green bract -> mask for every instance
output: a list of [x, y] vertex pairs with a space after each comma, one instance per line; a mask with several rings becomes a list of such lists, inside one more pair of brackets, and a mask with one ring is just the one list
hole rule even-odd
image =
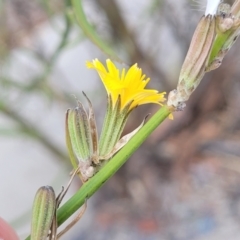
[[93, 165], [98, 163], [99, 159], [98, 158], [98, 147], [97, 130], [96, 125], [95, 118], [90, 100], [84, 94], [88, 101], [89, 105], [89, 115], [85, 110], [82, 104], [78, 100], [78, 106], [74, 109], [68, 109], [66, 116], [66, 140], [69, 154], [71, 162], [75, 170], [79, 167], [79, 169], [81, 178], [84, 183], [88, 178], [92, 177], [95, 171]]

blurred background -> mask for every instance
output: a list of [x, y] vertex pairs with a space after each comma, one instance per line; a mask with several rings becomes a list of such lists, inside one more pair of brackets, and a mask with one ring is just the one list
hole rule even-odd
[[[240, 92], [240, 41], [236, 42], [220, 68], [206, 75], [204, 79], [189, 101], [185, 110], [174, 114], [174, 121], [166, 120], [148, 139], [119, 171], [88, 202], [88, 209], [77, 225], [61, 239], [108, 240], [209, 240], [239, 240], [240, 232], [240, 116], [239, 112]], [[71, 169], [65, 145], [64, 123], [66, 110], [76, 105], [73, 94], [86, 104], [81, 91], [85, 91], [93, 104], [100, 131], [106, 107], [106, 93], [95, 71], [86, 69], [85, 62], [96, 58], [104, 61], [109, 57], [88, 39], [77, 23], [72, 12], [71, 2], [62, 0], [0, 0], [0, 216], [6, 219], [17, 231], [22, 240], [30, 233], [31, 208], [35, 193], [40, 186], [52, 185], [57, 193], [61, 191], [61, 186], [67, 183]], [[181, 66], [185, 56], [194, 30], [204, 11], [205, 1], [175, 0], [84, 0], [83, 7], [88, 19], [101, 39], [123, 62], [117, 63], [119, 67], [125, 67], [137, 62], [145, 74], [151, 78], [149, 87], [168, 92], [175, 88]], [[158, 106], [148, 105], [140, 107], [132, 113], [125, 129], [125, 133], [132, 131], [148, 113], [157, 112]], [[77, 191], [81, 182], [76, 178], [65, 200]]]

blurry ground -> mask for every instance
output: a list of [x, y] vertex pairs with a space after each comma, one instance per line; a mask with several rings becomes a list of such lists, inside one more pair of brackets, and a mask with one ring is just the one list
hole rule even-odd
[[[134, 155], [104, 187], [91, 199], [86, 213], [79, 223], [64, 239], [119, 240], [160, 240], [238, 240], [240, 233], [240, 117], [239, 111], [240, 93], [240, 60], [239, 56], [240, 42], [237, 42], [225, 59], [221, 67], [207, 76], [190, 100], [184, 112], [176, 113], [174, 121], [168, 120], [157, 129]], [[69, 169], [64, 142], [64, 115], [67, 108], [75, 106], [71, 93], [80, 98], [83, 89], [92, 100], [100, 126], [102, 121], [105, 105], [105, 93], [95, 73], [85, 69], [85, 61], [98, 57], [105, 60], [105, 56], [83, 36], [77, 25], [71, 25], [71, 32], [68, 37], [68, 44], [57, 50], [67, 26], [63, 14], [65, 7], [62, 1], [52, 1], [49, 5], [44, 1], [11, 0], [1, 3], [0, 39], [1, 43], [0, 51], [2, 68], [0, 78], [1, 89], [0, 116], [0, 215], [15, 226], [23, 240], [29, 232], [30, 215], [29, 211], [33, 197], [38, 187], [47, 184], [53, 185], [57, 192], [67, 182]], [[83, 1], [86, 12], [102, 37], [107, 40], [125, 62], [130, 63], [138, 62], [146, 74], [152, 78], [151, 86], [163, 91], [169, 91], [175, 87], [181, 64], [186, 53], [193, 31], [202, 12], [193, 10], [190, 1], [179, 0], [127, 1], [92, 1]], [[138, 125], [146, 114], [157, 110], [156, 106], [143, 106], [132, 114], [125, 131], [128, 132]], [[69, 196], [79, 187], [77, 180]]]

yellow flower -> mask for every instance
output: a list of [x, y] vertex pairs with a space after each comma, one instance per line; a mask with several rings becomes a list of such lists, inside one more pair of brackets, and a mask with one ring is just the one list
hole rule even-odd
[[112, 99], [113, 105], [114, 107], [120, 95], [121, 100], [121, 110], [128, 104], [132, 102], [130, 106], [129, 111], [135, 107], [139, 105], [150, 103], [154, 103], [162, 105], [163, 104], [159, 103], [165, 101], [164, 95], [167, 94], [164, 92], [160, 93], [156, 90], [152, 89], [145, 89], [146, 85], [150, 81], [150, 77], [146, 79], [146, 76], [142, 74], [142, 70], [135, 64], [128, 69], [127, 73], [125, 69], [119, 70], [109, 58], [106, 62], [107, 64], [107, 69], [97, 58], [91, 62], [87, 61], [87, 68], [94, 68], [98, 73], [105, 87], [108, 94]]

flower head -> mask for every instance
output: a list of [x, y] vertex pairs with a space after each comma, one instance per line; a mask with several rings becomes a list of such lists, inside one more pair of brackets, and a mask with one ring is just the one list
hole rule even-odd
[[156, 90], [150, 89], [145, 89], [146, 85], [150, 80], [150, 78], [146, 78], [141, 69], [137, 67], [137, 64], [132, 65], [126, 73], [126, 69], [119, 70], [109, 58], [106, 62], [107, 68], [97, 59], [96, 59], [91, 62], [87, 61], [87, 68], [94, 68], [98, 73], [105, 87], [108, 94], [111, 97], [114, 107], [119, 97], [120, 97], [121, 105], [122, 110], [126, 105], [130, 104], [129, 110], [130, 110], [139, 105], [150, 103], [154, 103], [159, 104], [165, 100], [164, 96], [166, 92], [160, 93]]

